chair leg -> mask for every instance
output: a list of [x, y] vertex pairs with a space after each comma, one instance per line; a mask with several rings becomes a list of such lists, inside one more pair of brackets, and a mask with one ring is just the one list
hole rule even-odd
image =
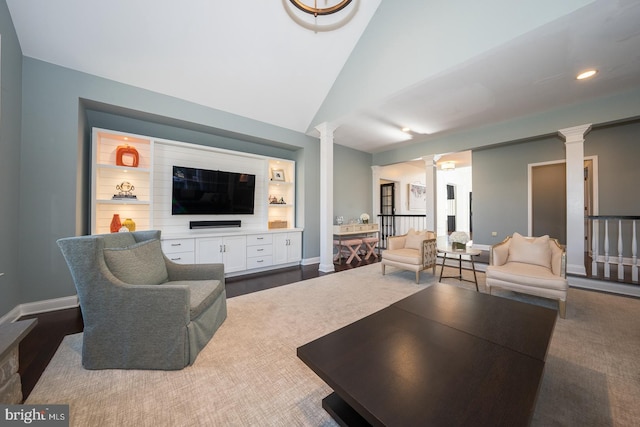
[[385, 275], [385, 264], [383, 263], [381, 263], [382, 275]]
[[559, 313], [560, 317], [564, 319], [566, 315], [566, 300], [559, 300]]
[[416, 271], [416, 283], [419, 284], [420, 271], [418, 271], [420, 270]]

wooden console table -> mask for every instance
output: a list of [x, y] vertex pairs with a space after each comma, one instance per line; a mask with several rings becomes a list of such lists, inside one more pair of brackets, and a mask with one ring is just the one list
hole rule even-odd
[[335, 225], [333, 227], [333, 235], [338, 241], [337, 247], [338, 247], [339, 260], [340, 264], [342, 261], [341, 255], [343, 246], [342, 241], [346, 238], [351, 238], [359, 236], [364, 236], [376, 234], [378, 238], [377, 254], [380, 256], [380, 229], [378, 223], [374, 223], [370, 224], [357, 224]]

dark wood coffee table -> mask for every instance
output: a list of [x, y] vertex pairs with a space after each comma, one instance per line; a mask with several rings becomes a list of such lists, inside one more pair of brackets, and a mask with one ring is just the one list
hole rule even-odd
[[335, 391], [322, 401], [323, 408], [341, 425], [432, 426], [482, 425], [501, 426], [515, 426], [528, 425], [532, 417], [549, 343], [558, 314], [555, 310], [441, 284], [436, 284], [367, 317], [298, 348], [297, 356]]

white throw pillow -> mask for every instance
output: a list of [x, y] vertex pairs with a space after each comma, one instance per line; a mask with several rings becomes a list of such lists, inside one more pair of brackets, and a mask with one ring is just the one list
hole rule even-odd
[[516, 232], [513, 234], [511, 242], [509, 246], [508, 262], [517, 262], [538, 265], [551, 269], [551, 250], [549, 246], [549, 236], [547, 235], [532, 239], [528, 239]]

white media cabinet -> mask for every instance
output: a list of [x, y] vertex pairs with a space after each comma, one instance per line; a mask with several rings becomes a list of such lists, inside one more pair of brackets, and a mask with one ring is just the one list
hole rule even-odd
[[295, 265], [299, 264], [301, 259], [302, 229], [290, 229], [288, 230], [269, 230], [258, 233], [246, 232], [227, 232], [203, 233], [196, 237], [172, 236], [162, 237], [162, 248], [168, 258], [177, 263], [224, 263], [226, 275], [236, 275]]
[[[166, 256], [178, 263], [224, 263], [226, 275], [238, 275], [299, 264], [302, 257], [302, 228], [296, 228], [295, 162], [291, 160], [274, 158], [114, 131], [94, 128], [92, 143], [91, 234], [109, 233], [111, 220], [114, 214], [119, 214], [121, 222], [130, 217], [136, 222], [136, 230], [159, 229], [162, 233], [162, 246]], [[171, 215], [172, 169], [173, 165], [252, 174], [256, 176], [254, 215]], [[190, 230], [190, 221], [214, 221], [241, 220], [241, 227]], [[129, 156], [125, 165], [116, 165], [117, 148], [122, 146], [132, 146], [138, 153], [138, 164], [134, 167]], [[136, 198], [114, 198], [125, 181], [135, 187], [131, 192]]]

